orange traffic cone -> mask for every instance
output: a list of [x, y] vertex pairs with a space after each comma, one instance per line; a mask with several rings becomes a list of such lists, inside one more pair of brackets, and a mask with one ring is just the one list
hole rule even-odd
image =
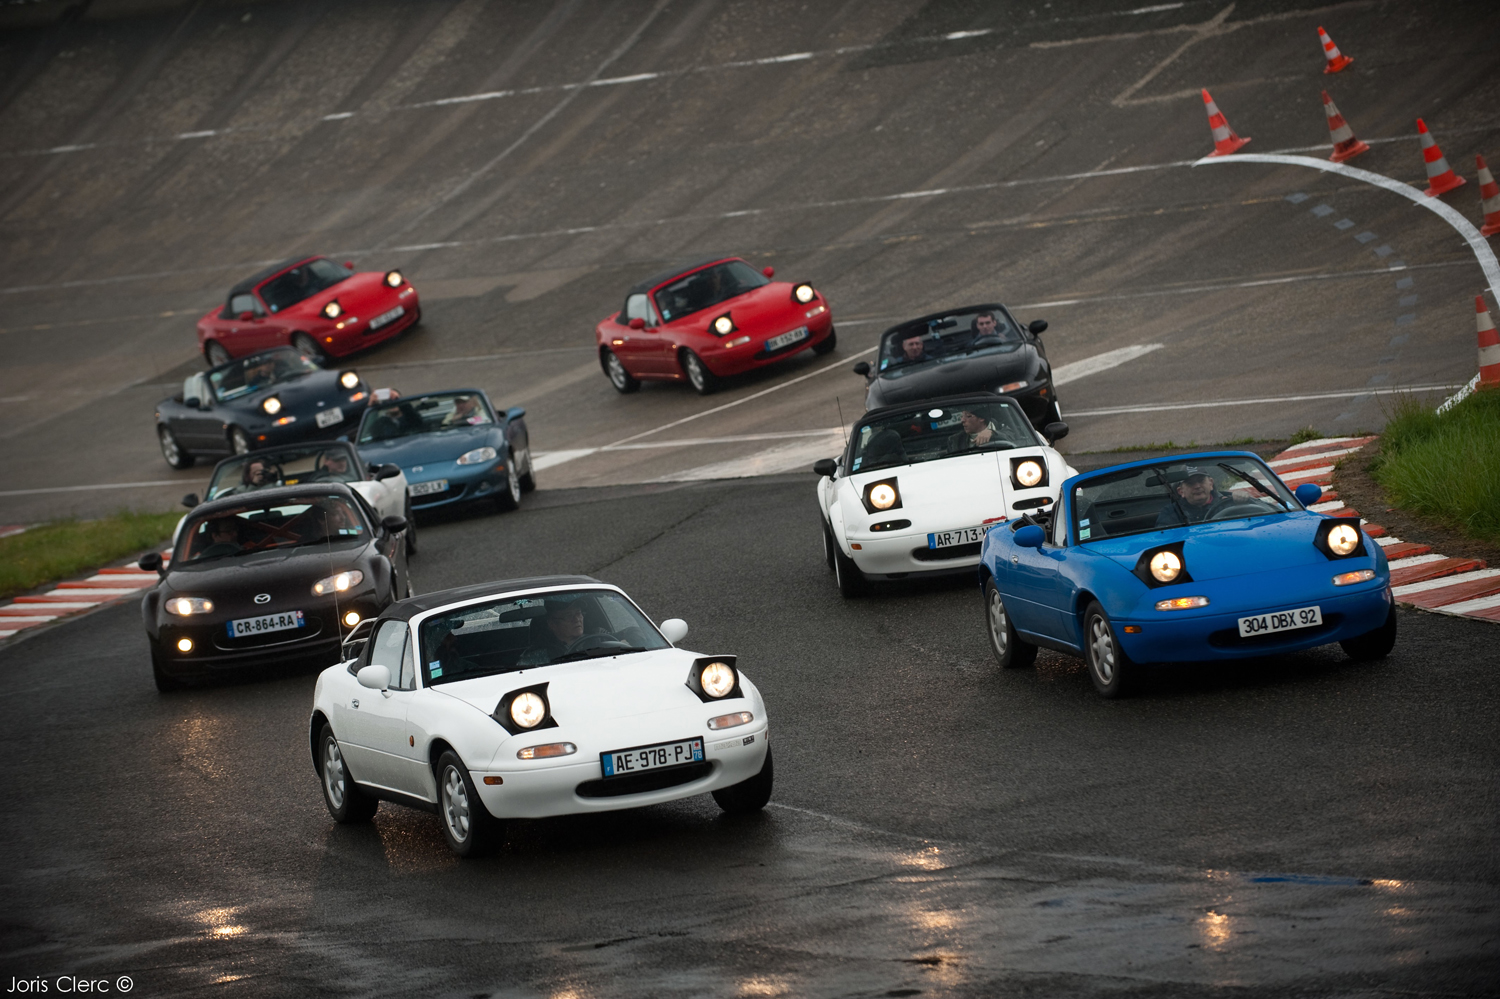
[[1476, 297], [1476, 320], [1478, 339], [1478, 356], [1480, 380], [1480, 386], [1484, 388], [1493, 388], [1500, 387], [1500, 336], [1490, 315], [1483, 294]]
[[1327, 61], [1324, 70], [1325, 74], [1337, 73], [1352, 63], [1353, 58], [1342, 55], [1337, 47], [1325, 30], [1320, 26], [1318, 31]]
[[1209, 155], [1213, 157], [1228, 155], [1233, 153], [1251, 141], [1249, 138], [1241, 138], [1230, 128], [1224, 115], [1220, 112], [1208, 91], [1203, 88], [1202, 93], [1216, 150]]
[[1428, 131], [1424, 121], [1419, 118], [1417, 124], [1429, 185], [1424, 193], [1430, 197], [1441, 195], [1464, 185], [1465, 181], [1462, 177], [1457, 176], [1447, 162], [1440, 149]]
[[1484, 215], [1484, 223], [1480, 231], [1481, 235], [1487, 237], [1500, 233], [1500, 186], [1493, 178], [1482, 156], [1477, 155], [1478, 181], [1481, 185], [1480, 192], [1482, 201], [1481, 208]]
[[1354, 136], [1351, 128], [1341, 114], [1327, 92], [1323, 90], [1322, 95], [1325, 112], [1334, 148], [1330, 160], [1336, 163], [1341, 163], [1369, 150], [1369, 146]]

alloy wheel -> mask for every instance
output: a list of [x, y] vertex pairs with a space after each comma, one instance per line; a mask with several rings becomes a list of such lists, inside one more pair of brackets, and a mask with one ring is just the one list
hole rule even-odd
[[231, 446], [234, 454], [243, 454], [248, 453], [251, 449], [250, 442], [245, 432], [240, 428], [236, 427], [231, 431], [230, 438]]
[[175, 467], [181, 462], [181, 451], [174, 437], [168, 428], [162, 426], [159, 430], [159, 439], [162, 453], [169, 464]]
[[1092, 664], [1100, 680], [1107, 685], [1112, 681], [1115, 669], [1115, 651], [1112, 634], [1108, 624], [1101, 616], [1095, 615], [1089, 621], [1089, 635]]
[[623, 391], [627, 384], [628, 375], [622, 363], [614, 353], [610, 352], [606, 360], [609, 378], [616, 389]]
[[345, 796], [345, 783], [346, 777], [340, 750], [337, 741], [329, 738], [325, 745], [323, 769], [323, 779], [325, 792], [331, 805], [336, 809], [343, 807]]
[[212, 341], [207, 345], [206, 357], [210, 366], [215, 367], [228, 363], [232, 360], [232, 356], [224, 346], [216, 341]]
[[456, 767], [450, 765], [444, 770], [442, 796], [443, 817], [449, 832], [455, 842], [462, 843], [467, 840], [471, 832], [472, 820], [466, 787], [462, 777]]
[[699, 358], [694, 354], [689, 352], [686, 357], [685, 364], [689, 380], [696, 391], [703, 392], [706, 386], [705, 371]]
[[991, 587], [989, 605], [989, 621], [992, 644], [999, 657], [1003, 660], [1009, 649], [1009, 627], [1007, 614], [1002, 599], [998, 590]]

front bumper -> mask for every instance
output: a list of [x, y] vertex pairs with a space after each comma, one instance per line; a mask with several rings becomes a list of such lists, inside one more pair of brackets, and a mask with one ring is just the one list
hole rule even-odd
[[[384, 606], [373, 589], [366, 589], [356, 595], [340, 598], [337, 605], [314, 597], [294, 608], [304, 610], [306, 623], [303, 628], [238, 639], [228, 637], [226, 616], [214, 615], [211, 620], [198, 622], [161, 612], [156, 635], [152, 639], [162, 671], [175, 678], [201, 678], [235, 670], [259, 668], [307, 660], [337, 661], [343, 638], [351, 629], [343, 625], [340, 618], [352, 610], [358, 612], [362, 619], [376, 616]], [[181, 653], [176, 644], [184, 637], [194, 642], [191, 652]], [[277, 613], [277, 607], [261, 613]], [[239, 617], [254, 616], [248, 612]]]
[[357, 429], [367, 407], [369, 389], [365, 387], [366, 399], [356, 403], [346, 402], [340, 405], [345, 414], [344, 420], [326, 427], [317, 427], [315, 415], [300, 417], [296, 422], [280, 426], [260, 424], [245, 428], [253, 447], [257, 449], [320, 440], [335, 440], [344, 436], [352, 436]]
[[[717, 376], [728, 377], [774, 364], [823, 342], [833, 331], [832, 311], [826, 308], [823, 312], [805, 321], [809, 331], [809, 338], [769, 354], [764, 349], [764, 342], [767, 338], [787, 331], [779, 329], [765, 335], [753, 336], [751, 342], [727, 349], [717, 344], [701, 353], [701, 358], [710, 371]], [[725, 341], [734, 339], [733, 335]]]
[[490, 465], [460, 466], [449, 461], [444, 474], [433, 474], [433, 463], [425, 463], [421, 479], [414, 479], [410, 469], [403, 469], [407, 476], [409, 487], [419, 482], [446, 479], [449, 487], [440, 492], [410, 497], [413, 510], [425, 510], [475, 500], [493, 498], [504, 491], [508, 475], [504, 460], [498, 460]]
[[397, 303], [405, 309], [405, 314], [373, 331], [369, 329], [367, 318], [339, 330], [332, 322], [317, 335], [320, 345], [327, 354], [333, 357], [343, 357], [360, 351], [391, 338], [419, 322], [421, 317], [419, 296], [414, 290], [405, 298], [399, 298]]

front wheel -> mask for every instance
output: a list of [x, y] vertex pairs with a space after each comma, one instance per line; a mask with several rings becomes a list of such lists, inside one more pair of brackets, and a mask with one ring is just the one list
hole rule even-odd
[[825, 522], [822, 527], [822, 535], [825, 560], [828, 568], [832, 572], [835, 568], [835, 562], [836, 544], [833, 539], [831, 530]]
[[232, 454], [239, 455], [247, 453], [251, 450], [251, 444], [248, 436], [242, 428], [233, 427], [229, 434], [229, 442]]
[[409, 496], [405, 501], [404, 512], [404, 517], [408, 523], [405, 532], [405, 540], [406, 554], [408, 558], [417, 554], [418, 548], [416, 529], [416, 524], [410, 502]]
[[719, 378], [711, 372], [698, 355], [691, 350], [685, 349], [682, 354], [682, 365], [689, 382], [699, 395], [708, 395], [718, 390], [720, 383]]
[[816, 344], [812, 347], [813, 353], [820, 356], [825, 355], [834, 350], [837, 344], [836, 329], [831, 328], [828, 336], [822, 341]]
[[520, 484], [522, 492], [533, 492], [536, 488], [536, 480], [532, 456], [528, 446], [526, 453], [526, 471], [520, 475]]
[[1096, 602], [1090, 602], [1084, 613], [1085, 657], [1090, 677], [1098, 693], [1105, 698], [1119, 698], [1127, 692], [1133, 665], [1121, 646], [1110, 622], [1102, 607]]
[[503, 490], [497, 495], [496, 504], [501, 511], [512, 511], [519, 508], [521, 501], [521, 493], [522, 489], [519, 475], [515, 467], [513, 454], [507, 462], [506, 473], [506, 480]]
[[211, 340], [205, 344], [204, 351], [205, 358], [210, 368], [217, 367], [230, 362], [232, 357], [228, 350], [217, 341]]
[[774, 771], [771, 750], [768, 745], [764, 763], [761, 769], [755, 776], [726, 788], [711, 792], [715, 801], [724, 812], [731, 814], [744, 814], [762, 810], [769, 801], [773, 789]]
[[1021, 640], [1015, 630], [994, 579], [990, 577], [985, 586], [987, 632], [995, 659], [1002, 669], [1028, 668], [1034, 663], [1038, 650], [1036, 646]]
[[605, 347], [602, 359], [605, 372], [613, 387], [622, 394], [628, 394], [637, 391], [640, 387], [640, 381], [632, 376], [615, 353]]
[[326, 360], [327, 356], [322, 348], [312, 336], [306, 332], [298, 331], [292, 335], [290, 342], [294, 348], [306, 355], [314, 361], [320, 364]]
[[175, 469], [186, 469], [192, 466], [195, 460], [192, 455], [184, 451], [169, 428], [161, 424], [158, 428], [159, 443], [163, 455], [168, 464]]
[[836, 581], [842, 596], [846, 598], [855, 598], [861, 596], [866, 592], [867, 584], [864, 574], [849, 556], [845, 555], [839, 548], [835, 547], [833, 552]]
[[1356, 637], [1339, 643], [1344, 652], [1356, 662], [1367, 662], [1385, 658], [1392, 650], [1397, 638], [1398, 624], [1395, 606], [1393, 604], [1388, 613], [1386, 621], [1379, 627]]
[[503, 836], [503, 824], [492, 817], [480, 799], [467, 769], [455, 753], [448, 751], [441, 756], [438, 765], [439, 811], [444, 834], [451, 849], [461, 857], [479, 857], [493, 850]]
[[342, 825], [369, 821], [378, 809], [379, 800], [361, 789], [353, 780], [347, 769], [340, 746], [330, 726], [326, 724], [322, 727], [319, 737], [318, 765], [325, 804], [334, 820]]

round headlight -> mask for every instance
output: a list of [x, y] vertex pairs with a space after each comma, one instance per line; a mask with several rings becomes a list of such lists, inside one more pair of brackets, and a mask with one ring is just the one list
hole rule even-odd
[[1032, 487], [1038, 484], [1043, 478], [1043, 469], [1039, 462], [1031, 460], [1020, 462], [1016, 467], [1015, 475], [1018, 482], [1024, 487]]
[[510, 709], [510, 713], [514, 723], [523, 728], [532, 728], [539, 724], [544, 718], [546, 713], [546, 704], [540, 696], [532, 692], [525, 692], [516, 697], [512, 702]]
[[263, 410], [268, 414], [273, 415], [281, 411], [282, 404], [278, 397], [273, 396], [264, 400], [262, 404]]
[[339, 379], [341, 385], [346, 389], [354, 389], [359, 383], [359, 375], [354, 371], [350, 370], [342, 373]]
[[358, 624], [361, 619], [360, 614], [356, 611], [351, 610], [344, 615], [343, 621], [346, 626], [352, 628]]
[[392, 288], [399, 287], [405, 280], [402, 274], [397, 270], [390, 270], [385, 276], [384, 280], [387, 285]]
[[721, 335], [726, 335], [733, 331], [735, 327], [733, 322], [729, 315], [724, 315], [715, 319], [713, 324], [715, 332]]
[[330, 319], [334, 319], [341, 315], [343, 311], [341, 304], [336, 299], [327, 303], [322, 310], [322, 315]]
[[1161, 551], [1153, 555], [1149, 563], [1150, 570], [1154, 578], [1163, 583], [1172, 582], [1182, 571], [1182, 561], [1176, 553], [1169, 551]]
[[185, 637], [178, 640], [176, 644], [177, 649], [183, 653], [190, 653], [195, 646], [191, 639]]
[[1347, 524], [1337, 524], [1327, 534], [1327, 542], [1331, 551], [1340, 556], [1348, 555], [1357, 549], [1360, 543], [1358, 530]]
[[810, 284], [803, 283], [796, 286], [793, 293], [796, 299], [799, 303], [808, 304], [815, 298], [816, 294], [813, 288]]
[[893, 486], [887, 483], [881, 483], [872, 488], [869, 495], [870, 504], [877, 509], [883, 510], [891, 508], [896, 500], [896, 492]]
[[704, 667], [700, 675], [700, 684], [704, 692], [714, 698], [722, 698], [731, 692], [735, 685], [735, 676], [734, 671], [728, 664], [715, 661]]

